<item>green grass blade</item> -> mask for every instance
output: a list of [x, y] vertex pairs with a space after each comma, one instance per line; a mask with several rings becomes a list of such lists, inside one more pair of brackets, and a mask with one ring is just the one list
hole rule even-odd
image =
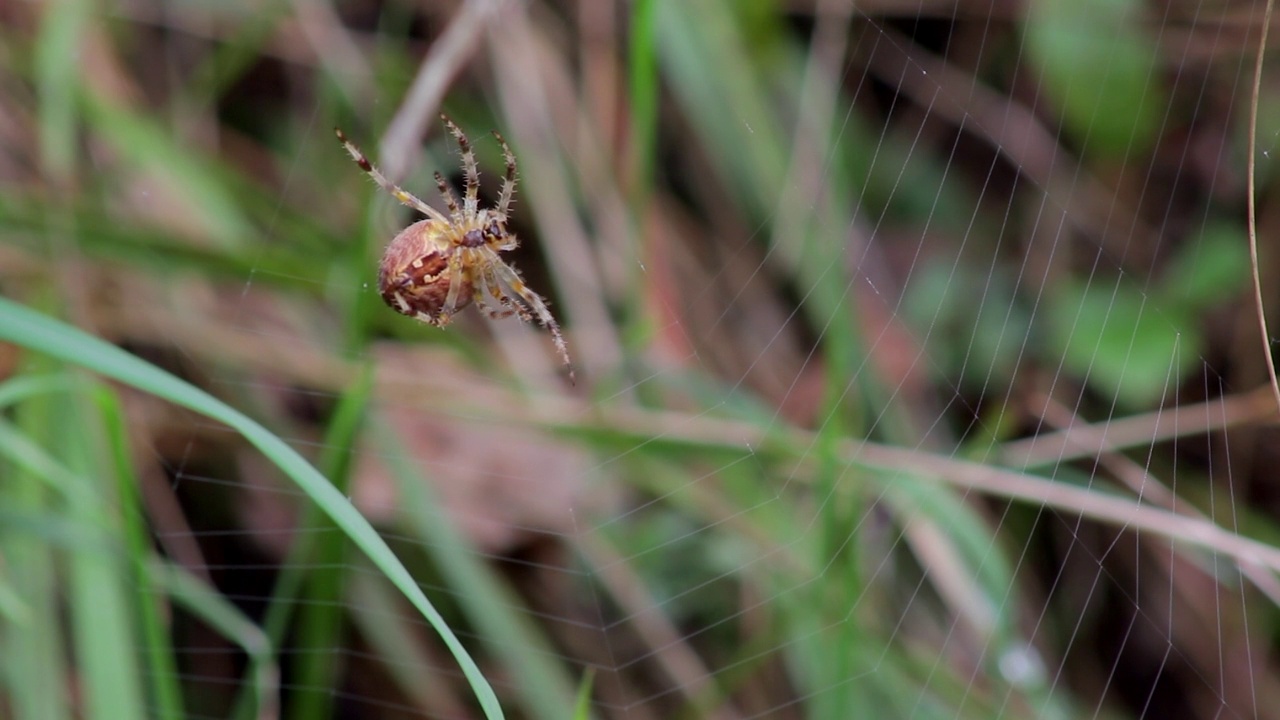
[[64, 374], [57, 373], [53, 374], [32, 374], [20, 375], [0, 384], [0, 408], [11, 406], [38, 396], [60, 391], [64, 391], [74, 386], [71, 378]]
[[[30, 434], [49, 435], [52, 400], [41, 397], [25, 403], [14, 412], [15, 424], [0, 423], [0, 470], [6, 482], [0, 483], [0, 502], [6, 515], [0, 540], [4, 571], [22, 580], [15, 586], [25, 611], [23, 621], [7, 627], [1, 637], [7, 710], [14, 720], [63, 720], [71, 717], [67, 664], [63, 652], [66, 641], [58, 591], [57, 550], [41, 532], [48, 533], [52, 523], [44, 521], [58, 501], [48, 487], [59, 483], [42, 476], [42, 466], [57, 467], [47, 462], [40, 444], [31, 439]], [[14, 521], [14, 515], [37, 518], [43, 521], [26, 525]], [[12, 452], [16, 448], [28, 458], [16, 460]]]
[[77, 155], [75, 136], [77, 118], [75, 101], [79, 90], [81, 68], [66, 58], [80, 57], [84, 39], [83, 35], [94, 9], [88, 0], [60, 0], [45, 4], [45, 13], [41, 23], [39, 41], [35, 43], [35, 68], [40, 100], [40, 155], [46, 171], [55, 177], [65, 179], [73, 173]]
[[178, 668], [171, 637], [158, 600], [149, 590], [157, 584], [151, 576], [153, 550], [139, 491], [140, 481], [134, 469], [130, 454], [125, 414], [116, 395], [106, 388], [95, 388], [92, 397], [98, 407], [100, 418], [116, 479], [116, 489], [120, 510], [120, 523], [127, 555], [132, 565], [131, 571], [141, 595], [136, 602], [136, 613], [143, 650], [140, 662], [144, 663], [150, 691], [147, 716], [159, 720], [183, 720], [184, 714]]
[[587, 720], [591, 717], [590, 706], [594, 681], [594, 669], [588, 669], [582, 679], [580, 684], [575, 707], [574, 716], [575, 720]]
[[657, 130], [658, 104], [658, 74], [656, 46], [656, 34], [657, 0], [639, 0], [633, 5], [628, 65], [632, 129], [630, 143], [635, 172], [632, 189], [633, 211], [640, 211], [652, 185]]
[[102, 97], [85, 96], [86, 117], [101, 136], [131, 166], [144, 169], [162, 180], [175, 193], [173, 202], [180, 203], [211, 237], [224, 248], [238, 248], [258, 234], [230, 191], [222, 170], [216, 163], [196, 153], [153, 118]]
[[414, 534], [431, 554], [448, 586], [464, 599], [461, 609], [479, 630], [482, 637], [501, 643], [497, 657], [519, 689], [530, 717], [554, 720], [572, 716], [575, 696], [572, 683], [556, 664], [548, 660], [556, 655], [536, 627], [521, 611], [525, 607], [498, 578], [442, 512], [430, 485], [409, 462], [409, 453], [391, 428], [378, 428], [377, 437], [382, 438], [389, 469], [395, 480], [402, 507], [417, 510], [405, 513], [402, 520], [407, 532]]
[[279, 682], [279, 671], [274, 659], [271, 645], [263, 632], [218, 592], [179, 566], [156, 560], [151, 563], [148, 573], [156, 591], [164, 593], [219, 633], [237, 644], [250, 659], [246, 671], [249, 678], [248, 684], [256, 697], [259, 718], [276, 717], [278, 713], [277, 703]]
[[50, 444], [74, 479], [66, 510], [67, 518], [77, 526], [102, 535], [101, 543], [71, 548], [67, 558], [66, 596], [77, 669], [76, 676], [83, 692], [80, 710], [86, 720], [111, 720], [122, 717], [142, 717], [146, 714], [136, 625], [133, 610], [136, 588], [131, 584], [120, 517], [121, 503], [116, 491], [118, 483], [98, 480], [103, 471], [97, 460], [120, 450], [107, 448], [108, 441], [92, 410], [87, 384], [81, 382], [74, 392], [55, 394], [56, 430]]
[[[309, 552], [295, 565], [291, 556], [289, 568], [296, 572], [305, 572], [307, 591], [301, 606], [294, 641], [297, 664], [291, 683], [295, 691], [289, 714], [298, 720], [331, 717], [334, 696], [330, 689], [334, 687], [340, 670], [338, 649], [343, 648], [344, 614], [343, 596], [349, 564], [347, 557], [348, 548], [345, 538], [332, 523], [318, 513], [312, 504], [299, 526], [307, 531], [299, 537], [311, 539]], [[366, 365], [352, 386], [339, 403], [326, 434], [320, 465], [337, 490], [344, 494], [348, 493], [354, 450], [363, 426], [373, 386], [371, 366]]]
[[[132, 651], [137, 645], [130, 609], [132, 597], [123, 560], [116, 510], [119, 506], [112, 484], [92, 482], [94, 470], [90, 458], [100, 457], [101, 428], [92, 423], [93, 414], [83, 412], [84, 392], [51, 394], [46, 421], [32, 425], [49, 429], [39, 441], [7, 422], [0, 421], [0, 452], [32, 478], [55, 490], [59, 501], [48, 503], [48, 520], [65, 524], [71, 541], [61, 545], [54, 564], [66, 568], [66, 584], [50, 584], [46, 589], [65, 600], [65, 610], [71, 621], [70, 636], [81, 700], [78, 708], [85, 718], [140, 717], [144, 714], [138, 658]], [[56, 688], [42, 685], [46, 697], [59, 694]]]
[[496, 695], [474, 661], [402, 564], [370, 524], [332, 484], [285, 442], [249, 417], [184, 381], [96, 337], [4, 298], [0, 298], [0, 339], [86, 368], [159, 397], [223, 423], [239, 432], [297, 484], [348, 536], [401, 591], [440, 635], [460, 665], [487, 716], [491, 718], [503, 717]]

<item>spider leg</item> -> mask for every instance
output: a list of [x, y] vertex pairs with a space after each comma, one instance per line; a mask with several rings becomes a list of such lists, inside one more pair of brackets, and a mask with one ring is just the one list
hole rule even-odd
[[473, 279], [473, 298], [476, 304], [493, 319], [502, 319], [510, 316], [516, 312], [516, 308], [502, 295], [496, 280], [491, 270], [485, 269], [481, 274], [479, 283]]
[[335, 134], [355, 163], [383, 189], [403, 204], [420, 212], [433, 219], [448, 223], [448, 219], [441, 213], [430, 206], [420, 199], [404, 190], [384, 176], [362, 152], [339, 128], [335, 128]]
[[524, 322], [532, 325], [541, 324], [535, 317], [532, 309], [527, 305], [525, 301], [517, 296], [515, 298], [504, 296], [503, 301], [504, 305], [511, 308], [516, 315]]
[[469, 258], [464, 257], [464, 253], [470, 253], [467, 248], [458, 248], [449, 257], [447, 269], [449, 280], [449, 285], [444, 304], [441, 308], [440, 313], [442, 321], [440, 325], [445, 325], [456, 311], [458, 298], [465, 280], [464, 274], [470, 265]]
[[482, 276], [490, 295], [501, 305], [512, 313], [517, 314], [522, 321], [531, 324], [540, 324], [534, 316], [534, 312], [524, 299], [514, 291], [508, 293], [504, 284], [498, 277], [498, 272], [495, 268], [500, 267], [510, 270], [518, 279], [520, 274], [502, 261], [496, 253], [489, 251], [481, 251], [486, 253], [487, 262], [483, 265]]
[[[485, 266], [482, 273], [483, 283], [483, 288], [497, 305], [496, 309], [500, 314], [493, 317], [506, 317], [518, 313], [524, 322], [534, 322], [526, 309], [517, 302], [515, 302], [503, 292], [501, 284], [498, 280], [492, 267]], [[485, 298], [485, 304], [488, 308], [493, 306], [489, 298]], [[477, 287], [478, 293], [481, 288]]]
[[498, 141], [503, 151], [506, 168], [506, 173], [504, 177], [500, 196], [497, 206], [497, 212], [504, 216], [508, 215], [515, 191], [517, 174], [516, 158], [502, 135], [495, 130], [491, 133]]
[[[486, 266], [522, 300], [532, 310], [537, 322], [547, 329], [552, 335], [555, 346], [568, 372], [571, 383], [576, 383], [574, 368], [569, 356], [566, 342], [556, 321], [541, 297], [527, 286], [520, 277], [517, 272], [500, 259], [494, 251], [485, 249], [490, 254]], [[525, 313], [521, 313], [523, 320], [532, 321]]]
[[464, 170], [465, 185], [464, 210], [468, 216], [476, 214], [478, 207], [479, 173], [474, 153], [466, 136], [461, 130], [447, 115], [441, 114], [441, 118], [457, 142], [460, 148]]
[[[500, 320], [509, 317], [515, 313], [514, 309], [508, 308], [496, 308], [486, 302], [481, 302], [480, 307], [491, 319]], [[476, 291], [476, 297], [478, 300], [484, 297], [480, 291]]]
[[444, 177], [439, 171], [434, 174], [437, 186], [455, 222], [461, 218], [461, 216], [456, 197]]

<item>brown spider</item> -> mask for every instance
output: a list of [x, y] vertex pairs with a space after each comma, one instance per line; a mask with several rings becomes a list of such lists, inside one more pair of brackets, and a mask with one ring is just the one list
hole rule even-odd
[[388, 180], [337, 127], [335, 134], [359, 167], [384, 189], [402, 203], [428, 216], [402, 230], [388, 245], [379, 267], [379, 291], [386, 304], [400, 313], [438, 327], [446, 327], [454, 314], [473, 301], [493, 319], [517, 314], [524, 322], [539, 323], [549, 330], [572, 383], [576, 377], [561, 330], [542, 298], [526, 286], [518, 272], [498, 255], [516, 248], [519, 240], [505, 227], [516, 186], [516, 159], [500, 133], [493, 131], [505, 155], [506, 171], [496, 208], [479, 208], [479, 171], [470, 143], [458, 126], [442, 113], [441, 119], [460, 147], [465, 181], [465, 191], [461, 208], [455, 194], [439, 171], [434, 177], [449, 212], [447, 216]]

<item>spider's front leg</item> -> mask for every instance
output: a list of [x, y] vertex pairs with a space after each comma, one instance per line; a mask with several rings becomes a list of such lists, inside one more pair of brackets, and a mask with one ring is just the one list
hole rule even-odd
[[472, 251], [465, 248], [455, 248], [453, 252], [449, 255], [447, 267], [444, 277], [448, 283], [448, 288], [444, 302], [440, 309], [437, 325], [443, 327], [449, 324], [454, 313], [459, 309], [458, 302], [460, 297], [470, 298], [462, 292], [464, 285], [469, 285], [466, 275], [471, 264], [465, 254]]
[[469, 216], [473, 216], [478, 209], [479, 173], [476, 158], [469, 141], [460, 128], [446, 115], [442, 113], [440, 117], [459, 145], [464, 172], [464, 183], [463, 212]]

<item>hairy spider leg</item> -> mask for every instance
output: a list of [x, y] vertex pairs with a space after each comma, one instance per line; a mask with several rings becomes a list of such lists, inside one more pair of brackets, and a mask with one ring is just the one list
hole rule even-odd
[[[514, 269], [499, 260], [494, 252], [491, 259], [497, 261], [486, 263], [486, 267], [491, 267], [501, 281], [507, 285], [522, 300], [530, 306], [537, 318], [538, 322], [551, 333], [558, 352], [568, 372], [571, 383], [576, 383], [574, 368], [569, 356], [566, 342], [556, 321], [541, 297], [527, 287]], [[486, 252], [493, 253], [489, 248]]]
[[[534, 322], [526, 309], [517, 302], [513, 301], [503, 293], [501, 285], [491, 266], [484, 266], [482, 275], [484, 288], [497, 304], [497, 308], [502, 314], [494, 317], [506, 317], [518, 313], [522, 320], [526, 322]], [[485, 305], [489, 307], [489, 301], [487, 297]]]
[[448, 219], [441, 213], [430, 206], [420, 199], [404, 190], [384, 176], [353, 142], [349, 140], [339, 128], [335, 128], [335, 134], [355, 163], [383, 189], [403, 204], [424, 214], [433, 219], [448, 223]]
[[491, 268], [483, 266], [480, 282], [473, 278], [473, 296], [477, 306], [481, 307], [492, 319], [503, 319], [516, 313], [518, 309], [502, 293], [496, 278]]
[[[535, 311], [532, 306], [520, 293], [519, 289], [499, 279], [499, 273], [494, 269], [500, 266], [509, 272], [501, 274], [504, 279], [510, 275], [522, 281], [519, 271], [502, 261], [492, 248], [482, 248], [477, 251], [484, 253], [489, 262], [483, 264], [483, 277], [488, 286], [489, 293], [505, 307], [511, 308], [522, 321], [531, 324], [541, 324], [535, 317]], [[535, 295], [537, 294], [525, 287], [528, 294]]]
[[453, 218], [453, 222], [457, 222], [461, 220], [462, 216], [458, 206], [457, 198], [444, 177], [438, 170], [434, 175], [438, 189], [448, 208]]
[[441, 114], [441, 118], [459, 145], [464, 169], [465, 186], [464, 203], [464, 212], [469, 216], [474, 215], [478, 210], [479, 173], [475, 155], [465, 134], [447, 115]]
[[503, 180], [500, 197], [497, 206], [497, 212], [506, 217], [509, 213], [516, 186], [517, 172], [516, 157], [501, 134], [495, 130], [491, 133], [498, 141], [503, 152], [506, 168], [506, 172]]
[[454, 248], [454, 251], [450, 254], [447, 267], [449, 286], [445, 301], [440, 312], [445, 321], [441, 323], [443, 327], [457, 310], [457, 303], [462, 286], [465, 281], [464, 273], [468, 272], [464, 266], [464, 258], [460, 248]]

